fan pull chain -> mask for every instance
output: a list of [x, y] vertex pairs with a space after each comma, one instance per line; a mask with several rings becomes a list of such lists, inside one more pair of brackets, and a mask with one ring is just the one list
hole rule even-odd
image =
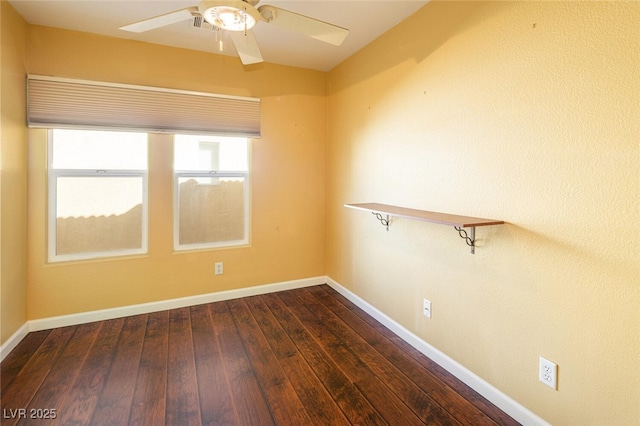
[[244, 11], [244, 16], [243, 14], [244, 22], [244, 35], [246, 38], [247, 34], [247, 10], [245, 6]]
[[220, 52], [223, 52], [224, 49], [223, 40], [221, 36], [221, 34], [222, 30], [219, 28], [215, 26], [212, 28], [214, 28], [216, 36], [215, 35], [215, 40], [218, 45], [218, 48]]

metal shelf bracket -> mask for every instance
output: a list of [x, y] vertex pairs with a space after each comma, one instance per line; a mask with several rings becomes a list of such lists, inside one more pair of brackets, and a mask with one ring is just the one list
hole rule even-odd
[[388, 232], [390, 223], [390, 216], [410, 219], [440, 224], [441, 225], [453, 226], [460, 236], [470, 248], [471, 254], [475, 254], [475, 228], [478, 226], [485, 226], [506, 224], [504, 221], [498, 220], [458, 215], [407, 208], [378, 203], [357, 203], [343, 205], [347, 207], [371, 212], [382, 224]]
[[471, 247], [470, 248], [471, 254], [475, 254], [475, 226], [471, 227], [470, 228], [470, 235], [461, 227], [455, 226], [454, 228], [459, 234], [461, 238], [465, 240], [466, 244]]
[[386, 215], [386, 219], [382, 214], [376, 212], [372, 212], [373, 215], [380, 221], [383, 226], [385, 226], [387, 231], [389, 230], [390, 219], [389, 215]]

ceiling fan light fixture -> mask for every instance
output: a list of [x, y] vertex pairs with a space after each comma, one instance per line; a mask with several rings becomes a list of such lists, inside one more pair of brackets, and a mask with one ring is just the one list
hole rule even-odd
[[235, 1], [206, 1], [201, 3], [200, 11], [204, 19], [210, 24], [225, 30], [234, 31], [243, 31], [252, 29], [255, 25], [257, 20], [253, 13], [256, 10], [251, 5], [241, 0]]
[[201, 28], [203, 19], [216, 30], [216, 40], [219, 44], [219, 50], [223, 51], [222, 40], [219, 35], [221, 30], [230, 30], [229, 35], [244, 66], [264, 61], [252, 28], [260, 21], [328, 43], [339, 46], [348, 34], [349, 30], [338, 26], [274, 6], [266, 5], [255, 7], [261, 0], [201, 0], [198, 6], [188, 7], [120, 27], [121, 30], [139, 33], [195, 18], [193, 25]]

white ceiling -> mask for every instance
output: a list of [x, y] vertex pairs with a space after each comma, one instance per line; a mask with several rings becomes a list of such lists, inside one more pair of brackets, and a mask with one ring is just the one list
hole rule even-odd
[[[264, 0], [258, 5], [269, 4], [331, 23], [349, 29], [350, 33], [342, 45], [338, 47], [296, 34], [263, 22], [259, 23], [254, 29], [264, 60], [268, 62], [323, 71], [328, 71], [426, 4], [428, 0]], [[235, 49], [230, 39], [223, 35], [224, 52], [219, 52], [214, 31], [191, 28], [189, 20], [139, 34], [118, 30], [120, 26], [198, 4], [199, 0], [128, 0], [9, 0], [15, 9], [31, 24], [61, 28], [196, 50], [236, 56]]]

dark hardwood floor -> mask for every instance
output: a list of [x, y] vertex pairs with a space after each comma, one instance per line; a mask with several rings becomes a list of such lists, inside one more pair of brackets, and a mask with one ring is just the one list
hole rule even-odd
[[30, 333], [1, 364], [1, 424], [122, 425], [130, 424], [205, 425], [309, 425], [387, 424], [394, 425], [516, 425], [515, 421], [388, 330], [330, 287], [319, 286]]

